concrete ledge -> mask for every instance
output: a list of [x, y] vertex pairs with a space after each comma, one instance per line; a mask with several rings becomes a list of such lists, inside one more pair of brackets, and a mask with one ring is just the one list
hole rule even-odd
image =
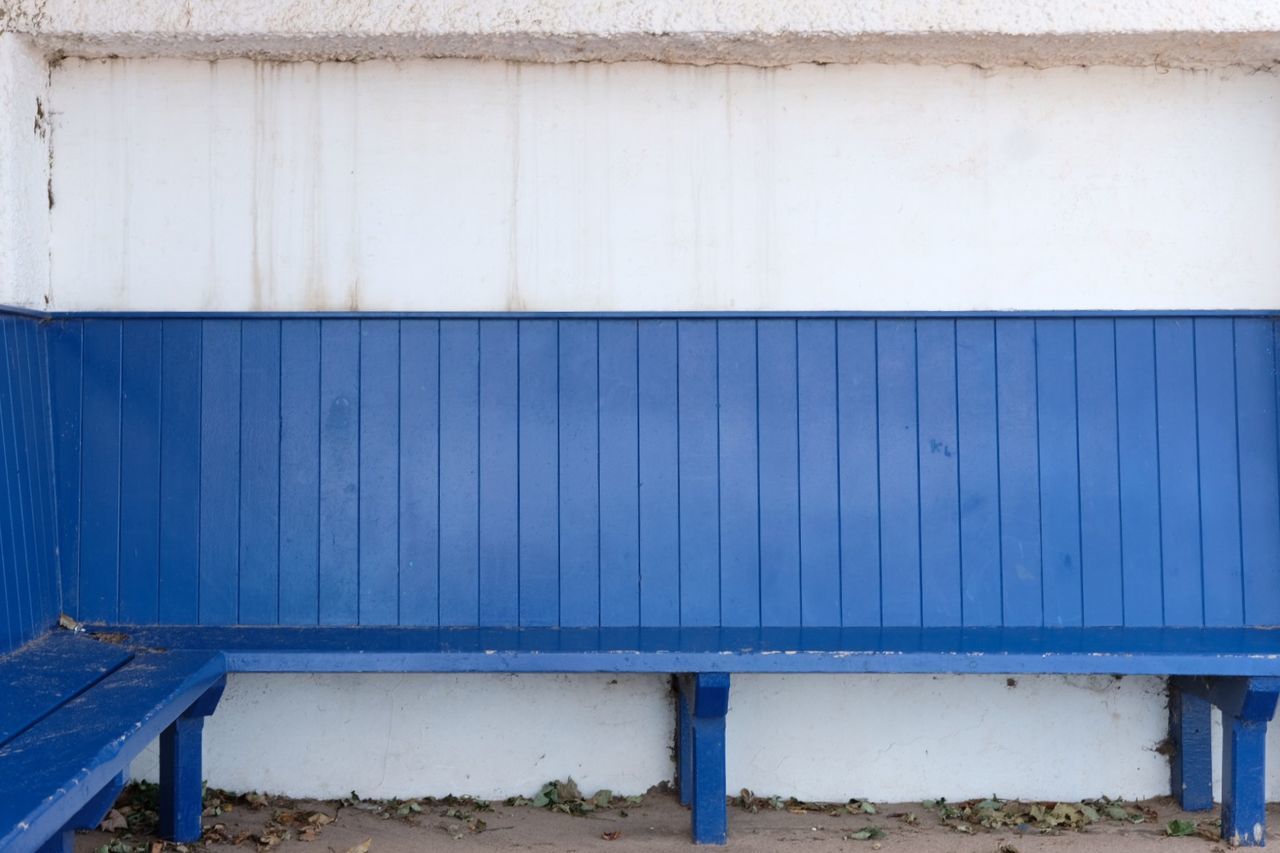
[[1263, 0], [1136, 0], [1122, 4], [1052, 0], [960, 4], [926, 0], [833, 3], [828, 0], [701, 0], [620, 0], [606, 4], [579, 0], [425, 0], [327, 0], [192, 0], [180, 4], [164, 0], [0, 0], [0, 28], [27, 33], [52, 55], [230, 57], [301, 60], [431, 57], [458, 57], [551, 62], [649, 60], [696, 64], [729, 63], [769, 66], [803, 62], [863, 62], [1050, 66], [1096, 64], [1149, 65], [1198, 68], [1231, 65], [1270, 67], [1280, 59], [1280, 4]]

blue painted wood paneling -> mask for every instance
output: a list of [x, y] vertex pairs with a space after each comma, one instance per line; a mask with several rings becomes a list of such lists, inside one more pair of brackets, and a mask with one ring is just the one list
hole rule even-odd
[[519, 499], [522, 510], [519, 519], [519, 625], [546, 626], [559, 624], [559, 460], [558, 373], [559, 350], [557, 323], [547, 321], [521, 321], [519, 325]]
[[719, 540], [720, 508], [719, 504], [717, 382], [718, 377], [716, 323], [709, 320], [681, 320], [678, 324], [678, 456], [680, 515], [680, 625], [712, 626], [720, 624], [720, 561]]
[[838, 461], [841, 557], [841, 618], [844, 625], [878, 625], [880, 617], [880, 510], [878, 499], [880, 477], [878, 453], [878, 404], [875, 324], [840, 319], [837, 323], [837, 369]]
[[1122, 575], [1126, 625], [1143, 627], [1161, 624], [1163, 619], [1162, 528], [1158, 447], [1154, 325], [1150, 319], [1125, 319], [1116, 322], [1116, 364], [1118, 409]]
[[[201, 624], [233, 624], [238, 622], [238, 593], [240, 522], [241, 431], [242, 323], [237, 320], [208, 320], [202, 327], [200, 456], [198, 618]], [[101, 584], [104, 564], [89, 561], [94, 551], [87, 539], [82, 544], [82, 596], [92, 582]], [[91, 398], [99, 393], [90, 380], [91, 351], [89, 333], [96, 322], [86, 323], [84, 402], [87, 424]], [[94, 430], [85, 431], [86, 477], [91, 437]], [[90, 492], [85, 490], [86, 511], [90, 506]], [[94, 619], [93, 612], [81, 609], [85, 618]]]
[[759, 431], [758, 459], [759, 477], [761, 625], [769, 627], [800, 625], [801, 603], [798, 431], [798, 402], [796, 321], [775, 319], [759, 321], [757, 335]]
[[408, 625], [438, 625], [439, 577], [439, 324], [434, 321], [401, 322], [400, 332], [399, 527], [399, 605], [400, 623]]
[[275, 624], [280, 620], [279, 592], [280, 578], [281, 371], [280, 323], [246, 323], [242, 330], [242, 371], [240, 434], [239, 556], [238, 583], [238, 621], [247, 624]]
[[599, 323], [599, 437], [600, 625], [613, 627], [639, 625], [639, 567], [638, 352], [637, 323], [628, 319]]
[[357, 624], [359, 611], [359, 414], [361, 402], [359, 320], [341, 320], [321, 323], [320, 358], [320, 446], [318, 586], [318, 620], [320, 624]]
[[996, 324], [996, 379], [998, 467], [999, 471], [1001, 558], [1003, 597], [1003, 623], [1012, 626], [1030, 626], [1043, 624], [1042, 550], [1040, 536], [1040, 474], [1038, 460], [1038, 398], [1036, 377], [1038, 358], [1034, 321], [1018, 319]]
[[479, 323], [465, 320], [455, 323], [441, 323], [440, 376], [440, 493], [440, 620], [447, 625], [479, 625], [479, 556], [480, 552], [479, 431]]
[[1158, 470], [1162, 519], [1167, 515], [1170, 521], [1161, 525], [1161, 550], [1163, 603], [1164, 609], [1162, 620], [1177, 624], [1193, 624], [1203, 619], [1203, 599], [1200, 574], [1200, 526], [1176, 522], [1198, 516], [1199, 486], [1197, 457], [1195, 369], [1192, 322], [1188, 319], [1156, 319], [1155, 324], [1157, 436]]
[[638, 378], [639, 416], [638, 421], [640, 567], [639, 608], [641, 624], [679, 625], [679, 495], [677, 471], [678, 437], [677, 342], [675, 321], [662, 320], [638, 325]]
[[[160, 373], [160, 448], [159, 455], [160, 501], [158, 619], [161, 624], [190, 623], [198, 620], [201, 443], [191, 439], [201, 431], [201, 403], [202, 323], [192, 320], [171, 320], [163, 322]], [[69, 398], [74, 412], [78, 410], [73, 398]], [[60, 515], [66, 505], [59, 499]], [[68, 474], [68, 483], [79, 479]], [[60, 465], [59, 476], [66, 474]]]
[[1099, 319], [1075, 320], [1078, 443], [1080, 483], [1082, 616], [1085, 626], [1123, 625], [1124, 590], [1122, 567], [1119, 476], [1118, 413], [1115, 352], [1116, 327], [1114, 321]]
[[[83, 338], [82, 423], [93, 426], [82, 433], [81, 516], [81, 568], [79, 580], [79, 615], [88, 621], [118, 622], [118, 597], [120, 573], [121, 403], [121, 320], [93, 320], [85, 323]], [[210, 554], [208, 578], [226, 572], [228, 563], [234, 570], [234, 560], [217, 560], [218, 554]], [[222, 542], [234, 541], [229, 537], [223, 537]]]
[[598, 352], [597, 323], [583, 320], [572, 320], [559, 323], [558, 384], [558, 445], [559, 625], [585, 627], [599, 624], [600, 491], [599, 472]]
[[1257, 319], [1242, 319], [1235, 322], [1235, 343], [1238, 445], [1239, 454], [1244, 620], [1247, 625], [1280, 625], [1280, 526], [1275, 522], [1280, 516], [1280, 445], [1278, 441], [1280, 410], [1277, 399], [1280, 382], [1277, 372], [1275, 324]]
[[[320, 322], [312, 319], [280, 324], [280, 446], [279, 513], [284, 523], [279, 526], [279, 617], [281, 625], [313, 625], [319, 622], [320, 498], [321, 366]], [[401, 396], [406, 406], [412, 405], [412, 397], [403, 391]], [[402, 455], [410, 444], [401, 444]]]
[[[49, 629], [56, 622], [61, 608], [59, 568], [55, 547], [58, 535], [67, 531], [56, 524], [54, 491], [58, 484], [52, 465], [50, 363], [46, 347], [46, 329], [32, 318], [0, 314], [0, 655], [6, 654]], [[59, 393], [67, 392], [66, 383], [59, 386]], [[72, 375], [79, 375], [78, 358]]]
[[720, 603], [722, 624], [735, 627], [759, 626], [761, 613], [760, 584], [760, 503], [758, 449], [757, 331], [755, 321], [729, 320], [718, 323], [717, 378], [719, 402], [718, 449], [720, 516]]
[[917, 366], [916, 323], [905, 320], [877, 320], [877, 364], [879, 431], [879, 476], [881, 620], [883, 624], [895, 626], [919, 626], [921, 622], [920, 481], [919, 474]]
[[160, 514], [161, 365], [162, 321], [148, 320], [122, 326], [120, 377], [120, 493], [131, 497], [119, 503], [119, 586], [129, 592], [119, 596], [119, 621], [129, 624], [152, 624], [158, 621]]
[[400, 359], [399, 322], [392, 320], [366, 320], [360, 324], [359, 486], [358, 621], [363, 624], [396, 624], [399, 620], [399, 435]]
[[[82, 457], [82, 363], [83, 323], [50, 324], [46, 329], [49, 366], [49, 377], [53, 455], [59, 461], [53, 474], [56, 508], [59, 576], [63, 609], [70, 613], [79, 613], [79, 593]], [[185, 624], [191, 614], [185, 613], [172, 621]], [[198, 443], [187, 440], [184, 445], [198, 449]], [[193, 558], [190, 562], [193, 579], [197, 561]], [[0, 541], [0, 560], [4, 555], [5, 544]], [[197, 539], [192, 533], [188, 538], [193, 547]], [[198, 474], [190, 479], [193, 484], [198, 483]], [[191, 500], [188, 505], [196, 506], [198, 502]], [[198, 426], [198, 418], [190, 423]]]
[[1074, 327], [1072, 320], [1036, 320], [1037, 365], [1037, 422], [1041, 502], [1050, 501], [1054, 511], [1041, 513], [1041, 533], [1044, 624], [1051, 627], [1076, 627], [1082, 624], [1083, 604], [1080, 551], [1081, 546], [1077, 393]]
[[999, 514], [1000, 498], [997, 419], [995, 325], [992, 321], [976, 320], [957, 324], [957, 350], [956, 371], [960, 497], [961, 557], [964, 625], [1001, 625], [1003, 618], [1003, 605]]
[[1239, 471], [1240, 457], [1238, 445], [1237, 388], [1235, 357], [1235, 321], [1223, 318], [1196, 319], [1194, 325], [1200, 478], [1200, 518], [1204, 603], [1204, 625], [1230, 628], [1244, 622]]
[[[7, 465], [53, 450], [58, 465], [32, 488], [58, 493], [59, 511], [30, 509], [10, 479], [0, 497], [0, 522], [28, 531], [0, 543], [6, 567], [58, 536], [66, 607], [83, 619], [129, 623], [751, 628], [1236, 626], [1280, 624], [1280, 487], [1276, 321], [1262, 317], [534, 317], [168, 317], [58, 319], [47, 327], [51, 432], [6, 453]], [[42, 351], [5, 318], [6, 352], [32, 345], [21, 396], [0, 386], [6, 406], [39, 404]], [[49, 592], [7, 575], [4, 593], [30, 613]], [[5, 428], [31, 431], [32, 416]]]
[[837, 381], [836, 332], [834, 320], [802, 320], [797, 325], [798, 429], [800, 541], [801, 625], [828, 627], [841, 625], [841, 565]]
[[956, 348], [954, 320], [934, 320], [917, 322], [918, 421], [920, 433], [918, 447], [920, 494], [920, 516], [922, 623], [926, 626], [963, 624], [961, 573], [959, 481], [957, 431]]
[[480, 433], [479, 484], [480, 560], [479, 569], [479, 618], [481, 624], [517, 624], [519, 609], [519, 530], [518, 329], [515, 320], [484, 324], [480, 329], [479, 424]]

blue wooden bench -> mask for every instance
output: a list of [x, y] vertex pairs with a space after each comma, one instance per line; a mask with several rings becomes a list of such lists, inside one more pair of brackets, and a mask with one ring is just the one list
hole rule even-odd
[[[9, 490], [47, 496], [32, 548], [3, 556], [6, 575], [46, 586], [43, 618], [8, 620], [17, 662], [61, 609], [140, 658], [163, 654], [235, 671], [661, 672], [679, 676], [679, 794], [691, 806], [695, 842], [726, 839], [724, 748], [732, 672], [1092, 673], [1172, 675], [1173, 786], [1186, 808], [1210, 808], [1209, 707], [1224, 711], [1224, 836], [1240, 845], [1264, 842], [1264, 735], [1280, 692], [1280, 442], [1276, 318], [1262, 315], [825, 316], [423, 315], [7, 315], [0, 324], [7, 337], [31, 341], [26, 374], [16, 380], [35, 399], [32, 466], [7, 466]], [[171, 703], [164, 789], [179, 833], [198, 827], [199, 718], [211, 710], [217, 689]], [[50, 763], [72, 779], [78, 764], [51, 751]], [[117, 728], [146, 713], [133, 704], [116, 717]], [[0, 439], [16, 428], [0, 416]]]
[[172, 838], [189, 841], [200, 837], [201, 790], [199, 729], [221, 694], [225, 671], [222, 653], [215, 650], [144, 650], [88, 637], [79, 631], [51, 631], [59, 621], [58, 516], [53, 490], [47, 350], [37, 318], [0, 314], [0, 852], [72, 853], [75, 829], [95, 828], [123, 786], [130, 761], [159, 735], [166, 792], [161, 806], [163, 829]]

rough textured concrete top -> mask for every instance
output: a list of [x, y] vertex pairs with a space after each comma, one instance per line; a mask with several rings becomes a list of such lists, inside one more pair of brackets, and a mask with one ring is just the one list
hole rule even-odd
[[802, 62], [896, 62], [1047, 66], [1085, 64], [1165, 65], [1175, 67], [1210, 67], [1234, 64], [1268, 68], [1280, 60], [1280, 3], [1270, 0], [1017, 0], [647, 0], [197, 0], [0, 0], [0, 28], [32, 34], [50, 53], [85, 56], [118, 55], [244, 56], [286, 59], [343, 59], [448, 56], [540, 61], [627, 60], [774, 65]]

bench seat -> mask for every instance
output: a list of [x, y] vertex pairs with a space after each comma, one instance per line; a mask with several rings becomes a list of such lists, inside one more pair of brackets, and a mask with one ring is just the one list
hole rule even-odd
[[5, 701], [0, 704], [0, 747], [5, 744], [70, 700], [87, 690], [128, 661], [133, 656], [124, 648], [87, 640], [67, 632], [53, 632], [33, 641], [17, 652], [0, 657], [0, 683], [6, 687]]
[[221, 655], [214, 651], [178, 650], [129, 654], [89, 639], [54, 635], [5, 659], [0, 669], [21, 679], [36, 680], [39, 672], [47, 669], [48, 646], [56, 646], [69, 662], [99, 661], [87, 667], [91, 673], [117, 659], [118, 664], [55, 708], [25, 722], [19, 730], [12, 730], [0, 750], [0, 850], [16, 853], [39, 850], [70, 851], [75, 830], [95, 827], [120, 791], [130, 763], [139, 752], [186, 713], [217, 697], [226, 674]]
[[496, 628], [173, 626], [134, 628], [116, 626], [95, 628], [128, 645], [149, 648], [218, 650], [225, 654], [227, 671], [258, 672], [504, 672], [659, 672], [1037, 673], [1070, 674], [1280, 676], [1280, 630], [1257, 628], [956, 628], [808, 629], [660, 628]]

